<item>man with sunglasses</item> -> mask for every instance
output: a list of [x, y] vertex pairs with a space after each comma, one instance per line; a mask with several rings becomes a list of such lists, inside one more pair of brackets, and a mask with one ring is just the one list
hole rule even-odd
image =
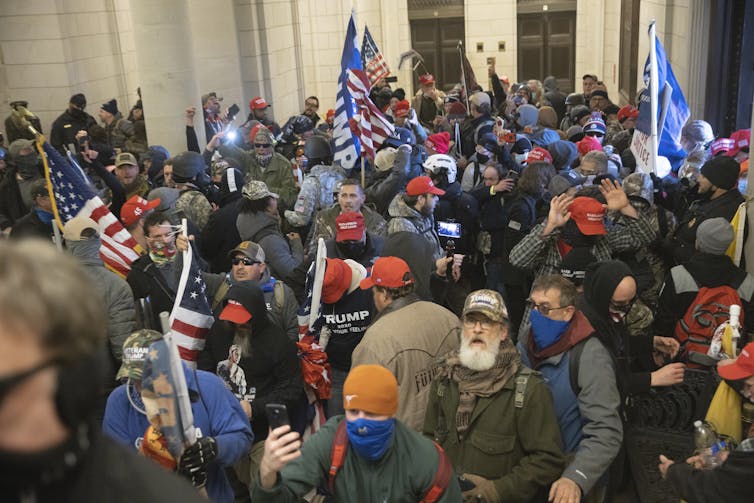
[[281, 328], [292, 341], [298, 341], [298, 325], [297, 312], [299, 307], [294, 293], [286, 284], [272, 276], [265, 261], [265, 252], [258, 244], [251, 241], [243, 241], [228, 253], [231, 260], [231, 269], [225, 276], [225, 281], [218, 289], [211, 304], [214, 312], [220, 306], [231, 285], [243, 281], [256, 281], [262, 289], [270, 321]]
[[618, 412], [620, 403], [613, 360], [604, 345], [594, 335], [594, 329], [582, 312], [574, 306], [578, 293], [575, 285], [560, 275], [541, 276], [534, 282], [528, 302], [531, 309], [529, 330], [523, 331], [517, 346], [524, 363], [542, 374], [552, 393], [558, 423], [568, 463], [560, 479], [553, 484], [550, 493], [551, 500], [557, 503], [585, 501], [592, 502], [604, 501], [607, 483], [603, 477], [619, 449], [622, 441], [622, 422]]
[[493, 290], [477, 290], [467, 295], [462, 316], [462, 334], [460, 347], [445, 355], [433, 369], [435, 376], [430, 392], [423, 430], [425, 435], [434, 438], [443, 449], [462, 478], [463, 501], [494, 503], [513, 501], [539, 501], [549, 486], [561, 473], [565, 464], [551, 394], [542, 378], [524, 365], [510, 337], [508, 312], [501, 295]]

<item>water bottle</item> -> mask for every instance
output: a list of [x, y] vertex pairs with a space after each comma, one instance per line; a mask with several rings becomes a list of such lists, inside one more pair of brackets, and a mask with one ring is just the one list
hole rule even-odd
[[731, 338], [733, 354], [729, 356], [732, 358], [736, 358], [738, 354], [738, 343], [740, 340], [740, 321], [741, 306], [735, 304], [730, 306], [729, 315], [729, 324], [731, 328]]
[[700, 420], [694, 421], [694, 430], [695, 452], [697, 455], [701, 456], [703, 469], [714, 469], [718, 464], [717, 455], [719, 448], [717, 435], [709, 425]]

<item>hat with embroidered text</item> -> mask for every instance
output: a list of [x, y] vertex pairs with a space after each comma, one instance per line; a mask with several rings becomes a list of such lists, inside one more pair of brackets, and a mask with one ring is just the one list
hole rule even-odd
[[350, 371], [343, 385], [343, 406], [345, 410], [358, 410], [377, 415], [394, 416], [398, 409], [398, 384], [394, 375], [387, 369], [379, 365], [358, 365]]
[[397, 103], [395, 107], [394, 114], [396, 118], [408, 117], [410, 108], [410, 103], [406, 100], [402, 100]]
[[435, 82], [434, 76], [431, 74], [427, 73], [419, 76], [419, 81], [421, 86], [430, 85], [434, 84]]
[[127, 165], [138, 166], [138, 163], [134, 155], [128, 152], [123, 152], [118, 154], [115, 161], [115, 167], [117, 168], [123, 165]]
[[250, 100], [249, 105], [250, 110], [261, 110], [265, 109], [269, 106], [263, 98], [259, 96], [256, 96]]
[[161, 201], [159, 198], [149, 201], [140, 196], [136, 195], [125, 202], [121, 208], [120, 219], [124, 226], [129, 227], [134, 224], [149, 211], [158, 207]]
[[626, 105], [619, 109], [617, 116], [618, 120], [621, 124], [625, 119], [632, 118], [637, 118], [639, 114], [638, 109], [630, 105]]
[[553, 160], [551, 154], [545, 149], [540, 147], [536, 147], [530, 151], [526, 159], [527, 165], [536, 162], [544, 162], [552, 164]]
[[425, 148], [434, 150], [437, 153], [443, 154], [447, 154], [449, 149], [450, 137], [449, 133], [446, 131], [434, 134], [428, 136], [425, 142]]
[[364, 290], [368, 289], [375, 285], [387, 288], [398, 288], [413, 284], [414, 280], [408, 265], [405, 261], [397, 257], [388, 256], [378, 258], [373, 265], [371, 275], [360, 282], [360, 288]]
[[734, 144], [733, 147], [724, 155], [732, 157], [738, 154], [742, 149], [749, 153], [750, 145], [750, 141], [751, 129], [744, 129], [733, 132], [730, 139], [733, 140]]
[[238, 253], [240, 253], [253, 260], [256, 260], [263, 264], [266, 259], [265, 252], [259, 244], [251, 241], [243, 241], [227, 254], [230, 259]]
[[499, 323], [508, 320], [508, 311], [502, 296], [497, 291], [486, 289], [482, 289], [470, 293], [466, 298], [463, 309], [462, 316], [465, 316], [470, 313], [481, 313], [491, 320]]
[[429, 193], [441, 196], [445, 194], [445, 191], [440, 189], [435, 186], [430, 177], [426, 176], [420, 176], [411, 180], [406, 187], [406, 194], [409, 196], [417, 196]]
[[754, 375], [754, 342], [748, 344], [744, 347], [734, 363], [722, 366], [718, 366], [717, 370], [719, 375], [724, 379], [731, 380], [738, 380], [745, 379]]
[[224, 298], [228, 301], [219, 316], [219, 319], [232, 322], [241, 325], [246, 323], [252, 319], [252, 313], [254, 302], [254, 288], [260, 288], [256, 283], [249, 281], [243, 281], [232, 284]]
[[122, 349], [122, 364], [116, 376], [116, 380], [128, 378], [135, 381], [140, 381], [142, 376], [143, 367], [146, 360], [149, 348], [153, 342], [162, 339], [163, 334], [154, 330], [142, 329], [133, 333], [124, 341]]
[[580, 232], [585, 235], [603, 235], [607, 233], [604, 224], [605, 209], [599, 201], [591, 197], [585, 197], [581, 196], [574, 199], [569, 207], [569, 211]]
[[365, 227], [363, 214], [357, 212], [342, 212], [336, 219], [336, 242], [351, 241], [360, 241], [364, 236]]

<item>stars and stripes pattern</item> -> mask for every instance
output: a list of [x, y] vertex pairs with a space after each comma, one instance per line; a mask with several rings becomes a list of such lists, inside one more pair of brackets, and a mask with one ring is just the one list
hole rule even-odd
[[367, 75], [363, 70], [348, 69], [348, 88], [358, 107], [360, 113], [358, 117], [354, 117], [355, 121], [353, 129], [357, 130], [362, 148], [362, 150], [369, 159], [374, 160], [375, 154], [375, 149], [381, 145], [395, 131], [394, 127], [372, 101], [369, 97], [369, 83]]
[[385, 59], [373, 39], [367, 26], [365, 29], [362, 43], [361, 54], [363, 67], [369, 80], [370, 88], [379, 80], [390, 75], [390, 70]]
[[176, 301], [170, 316], [171, 330], [181, 358], [194, 368], [199, 354], [204, 349], [206, 336], [214, 321], [206, 295], [206, 286], [196, 262], [193, 258], [193, 254], [190, 244], [188, 251], [183, 253], [183, 267], [176, 295]]
[[139, 257], [140, 247], [131, 235], [110, 211], [98, 195], [92, 182], [72, 158], [66, 159], [46, 141], [41, 139], [36, 143], [42, 157], [49, 189], [51, 186], [51, 200], [56, 220], [61, 228], [74, 216], [85, 216], [97, 222], [102, 243], [100, 250], [100, 256], [106, 266], [124, 278], [130, 270], [131, 263]]
[[333, 133], [334, 152], [333, 163], [340, 166], [347, 171], [354, 169], [359, 158], [360, 152], [359, 138], [352, 130], [350, 126], [354, 117], [357, 112], [357, 108], [347, 86], [347, 69], [352, 68], [362, 68], [360, 52], [357, 46], [358, 41], [355, 24], [355, 15], [352, 11], [347, 30], [341, 61], [341, 71], [338, 78]]

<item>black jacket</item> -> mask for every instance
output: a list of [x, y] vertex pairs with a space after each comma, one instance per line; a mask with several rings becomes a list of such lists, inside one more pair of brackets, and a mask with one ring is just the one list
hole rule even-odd
[[[175, 290], [177, 282], [173, 285], [169, 284], [165, 277], [147, 254], [140, 257], [131, 264], [131, 270], [126, 279], [136, 299], [149, 297], [151, 301], [152, 319], [152, 324], [151, 328], [161, 331], [159, 317], [161, 311], [171, 312], [175, 301]], [[168, 267], [176, 267], [174, 263]], [[179, 276], [180, 271], [174, 275]]]
[[242, 241], [236, 225], [239, 212], [240, 196], [239, 192], [239, 198], [223, 206], [211, 214], [207, 223], [201, 232], [200, 245], [199, 249], [202, 256], [209, 263], [211, 272], [215, 273], [226, 272], [230, 270], [231, 264], [228, 253]]
[[115, 441], [97, 433], [90, 438], [91, 446], [78, 458], [79, 462], [73, 469], [67, 469], [62, 477], [49, 482], [42, 482], [42, 477], [37, 477], [32, 487], [21, 487], [15, 479], [12, 486], [3, 485], [3, 501], [11, 503], [27, 501], [34, 501], [38, 503], [69, 503], [103, 501], [115, 503], [127, 503], [135, 501], [148, 503], [167, 502], [201, 503], [206, 501], [187, 480], [158, 467], [155, 463], [119, 445]]
[[734, 502], [740, 502], [751, 501], [754, 493], [754, 452], [732, 451], [725, 462], [720, 467], [710, 470], [694, 470], [692, 466], [680, 460], [669, 467], [667, 477], [677, 497], [691, 503]]
[[[467, 255], [472, 254], [475, 249], [475, 239], [478, 233], [480, 211], [479, 204], [475, 198], [461, 190], [461, 185], [457, 180], [445, 187], [440, 187], [446, 192], [439, 199], [434, 211], [435, 222], [452, 220], [461, 224], [461, 237], [455, 240], [455, 247], [456, 253]], [[441, 245], [444, 249], [449, 238], [440, 236]]]
[[63, 153], [65, 148], [71, 144], [77, 145], [75, 137], [79, 130], [89, 131], [90, 127], [98, 125], [96, 121], [91, 115], [81, 111], [80, 115], [75, 116], [68, 110], [66, 110], [53, 122], [50, 134], [50, 141], [51, 145]]
[[[366, 234], [366, 240], [364, 253], [359, 257], [352, 258], [357, 262], [369, 270], [373, 265], [374, 261], [381, 256], [385, 239], [368, 232]], [[325, 241], [328, 258], [337, 258], [345, 260], [352, 257], [345, 256], [342, 251], [337, 245], [335, 238]]]
[[17, 220], [28, 214], [29, 208], [24, 204], [16, 176], [17, 171], [15, 167], [9, 167], [0, 184], [0, 230], [13, 226]]
[[[292, 420], [301, 413], [300, 409], [303, 404], [304, 388], [300, 361], [297, 355], [297, 347], [281, 328], [269, 321], [263, 291], [258, 287], [253, 289], [252, 306], [245, 306], [252, 314], [251, 325], [252, 337], [250, 354], [241, 354], [238, 364], [245, 374], [247, 389], [251, 404], [253, 416], [251, 422], [255, 443], [264, 440], [268, 433], [268, 424], [265, 408], [266, 403], [280, 403], [286, 405]], [[228, 359], [231, 347], [234, 343], [234, 325], [224, 322], [215, 322], [207, 337], [205, 348], [199, 355], [198, 364], [199, 369], [217, 373], [219, 363]]]
[[41, 221], [35, 209], [33, 207], [30, 212], [16, 222], [13, 227], [9, 237], [14, 239], [27, 238], [39, 238], [47, 240], [52, 240], [53, 233], [52, 224], [46, 224]]

